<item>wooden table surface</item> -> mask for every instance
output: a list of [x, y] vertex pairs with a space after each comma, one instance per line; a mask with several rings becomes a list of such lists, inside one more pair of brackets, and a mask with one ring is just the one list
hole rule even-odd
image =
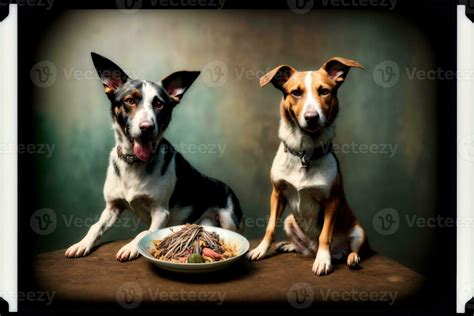
[[[100, 246], [87, 257], [70, 259], [64, 257], [64, 250], [54, 251], [37, 256], [34, 263], [37, 282], [40, 289], [54, 294], [54, 300], [64, 303], [72, 302], [98, 303], [120, 308], [130, 308], [171, 304], [193, 304], [228, 305], [256, 303], [276, 303], [297, 308], [303, 308], [317, 304], [333, 305], [338, 304], [363, 305], [378, 304], [388, 307], [403, 304], [415, 298], [422, 288], [425, 281], [421, 275], [389, 258], [376, 254], [362, 261], [361, 268], [357, 270], [351, 270], [342, 263], [336, 263], [334, 271], [328, 276], [316, 277], [311, 270], [313, 259], [294, 253], [273, 255], [261, 261], [250, 262], [245, 259], [222, 271], [210, 274], [190, 275], [175, 274], [161, 270], [142, 257], [129, 262], [122, 263], [115, 260], [115, 254], [127, 241], [110, 242]], [[253, 240], [252, 247], [257, 243]]]

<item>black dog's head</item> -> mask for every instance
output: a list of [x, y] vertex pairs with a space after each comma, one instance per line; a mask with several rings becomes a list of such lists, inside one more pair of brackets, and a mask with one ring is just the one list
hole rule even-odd
[[134, 154], [141, 160], [146, 161], [150, 158], [154, 143], [159, 140], [170, 122], [173, 109], [180, 101], [185, 92], [199, 75], [200, 71], [178, 71], [168, 76], [159, 82], [132, 79], [118, 66], [108, 59], [95, 53], [91, 53], [94, 65], [102, 81], [106, 94], [111, 102], [111, 110], [112, 116], [122, 132], [133, 145]]

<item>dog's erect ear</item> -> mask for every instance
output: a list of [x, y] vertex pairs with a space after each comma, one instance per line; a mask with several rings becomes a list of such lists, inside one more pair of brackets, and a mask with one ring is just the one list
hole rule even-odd
[[338, 85], [342, 84], [349, 71], [351, 67], [362, 68], [364, 67], [356, 61], [340, 57], [333, 57], [323, 64], [321, 68], [327, 72], [329, 78], [335, 81]]
[[278, 89], [282, 90], [283, 85], [288, 81], [288, 80], [296, 71], [293, 67], [285, 65], [280, 65], [266, 74], [260, 78], [260, 86], [262, 87], [266, 85], [270, 82]]
[[93, 62], [99, 76], [102, 81], [106, 94], [110, 94], [114, 92], [119, 87], [123, 85], [129, 78], [125, 72], [118, 66], [113, 62], [106, 58], [93, 52], [92, 51], [91, 55]]
[[196, 79], [199, 75], [201, 71], [179, 71], [169, 75], [161, 81], [163, 86], [170, 96], [174, 97], [179, 102], [186, 91]]

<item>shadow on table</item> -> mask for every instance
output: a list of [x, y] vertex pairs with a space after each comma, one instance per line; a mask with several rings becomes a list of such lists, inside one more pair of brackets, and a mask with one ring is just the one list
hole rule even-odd
[[238, 261], [231, 265], [221, 270], [211, 272], [197, 273], [196, 274], [192, 273], [186, 274], [168, 271], [159, 268], [151, 263], [149, 263], [151, 269], [161, 277], [176, 281], [182, 281], [188, 283], [204, 284], [207, 283], [223, 283], [235, 279], [243, 279], [252, 275], [256, 272], [255, 263], [243, 257]]

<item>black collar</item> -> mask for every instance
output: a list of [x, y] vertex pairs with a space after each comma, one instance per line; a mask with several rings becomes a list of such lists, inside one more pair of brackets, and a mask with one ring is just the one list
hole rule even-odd
[[136, 155], [132, 154], [124, 154], [123, 155], [122, 150], [120, 145], [117, 145], [116, 150], [117, 148], [117, 154], [119, 158], [123, 160], [127, 163], [129, 164], [133, 164], [138, 161], [140, 161], [140, 160]]
[[312, 151], [310, 150], [299, 151], [289, 148], [287, 144], [283, 140], [284, 150], [284, 151], [289, 153], [299, 158], [301, 162], [302, 168], [303, 168], [307, 169], [312, 161], [316, 160], [331, 152], [333, 147], [332, 142], [329, 142], [329, 143], [313, 149]]
[[[117, 145], [116, 150], [117, 148], [117, 154], [119, 158], [123, 160], [127, 163], [131, 165], [132, 165], [136, 162], [144, 162], [146, 161], [141, 161], [136, 155], [132, 154], [123, 154], [122, 149], [120, 145]], [[158, 150], [161, 145], [161, 141], [156, 145], [156, 149], [154, 151], [152, 148], [152, 153], [150, 158], [152, 158], [158, 151]], [[152, 159], [149, 159], [149, 160], [150, 161]]]

